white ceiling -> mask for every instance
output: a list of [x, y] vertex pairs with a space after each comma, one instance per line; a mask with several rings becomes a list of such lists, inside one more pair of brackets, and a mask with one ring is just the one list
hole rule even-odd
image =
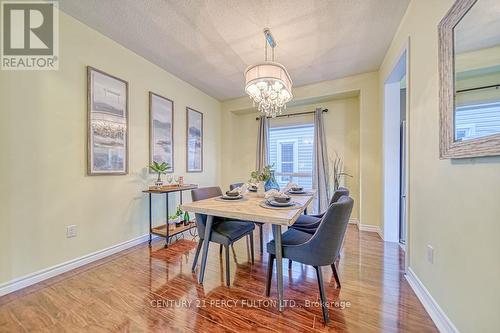
[[246, 66], [264, 60], [264, 45], [263, 28], [269, 27], [277, 42], [276, 60], [287, 67], [295, 86], [357, 74], [378, 69], [410, 0], [60, 0], [60, 8], [65, 12], [210, 95], [220, 100], [244, 96], [244, 84], [243, 73]]

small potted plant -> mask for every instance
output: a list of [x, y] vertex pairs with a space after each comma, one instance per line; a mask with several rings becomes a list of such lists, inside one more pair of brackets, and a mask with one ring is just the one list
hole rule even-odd
[[161, 179], [161, 174], [165, 174], [170, 168], [169, 164], [165, 162], [159, 163], [155, 161], [153, 161], [153, 162], [149, 167], [150, 169], [158, 174], [158, 177], [155, 183], [155, 185], [159, 187], [163, 185], [163, 183]]
[[265, 192], [265, 184], [271, 177], [271, 170], [272, 166], [271, 165], [267, 165], [260, 171], [258, 170], [251, 172], [251, 177], [249, 181], [251, 183], [257, 183], [257, 193], [261, 195]]
[[169, 220], [171, 224], [175, 224], [175, 227], [180, 227], [183, 223], [183, 211], [179, 208], [181, 207], [177, 207], [176, 213], [173, 215], [169, 216]]

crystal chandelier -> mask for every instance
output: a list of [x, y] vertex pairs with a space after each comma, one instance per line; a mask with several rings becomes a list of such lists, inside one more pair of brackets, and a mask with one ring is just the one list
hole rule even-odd
[[[277, 45], [272, 36], [269, 29], [265, 28], [264, 33], [266, 39], [265, 50], [265, 61], [248, 67], [245, 72], [245, 91], [253, 101], [254, 106], [257, 105], [259, 111], [267, 116], [274, 117], [286, 110], [286, 103], [292, 99], [292, 81], [285, 67], [281, 64], [274, 61], [274, 49]], [[272, 54], [272, 60], [268, 62], [268, 43], [271, 48]]]

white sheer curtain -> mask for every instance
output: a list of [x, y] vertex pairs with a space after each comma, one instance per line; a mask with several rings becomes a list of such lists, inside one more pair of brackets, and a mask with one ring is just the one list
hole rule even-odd
[[260, 116], [257, 140], [256, 161], [256, 170], [261, 171], [268, 163], [268, 148], [269, 126], [269, 119], [265, 116]]
[[329, 198], [329, 194], [328, 179], [329, 175], [328, 164], [328, 157], [326, 143], [326, 138], [324, 128], [323, 108], [316, 108], [314, 116], [314, 138], [313, 161], [313, 188], [317, 191], [315, 200], [313, 204], [313, 209], [316, 214], [324, 211], [328, 208]]

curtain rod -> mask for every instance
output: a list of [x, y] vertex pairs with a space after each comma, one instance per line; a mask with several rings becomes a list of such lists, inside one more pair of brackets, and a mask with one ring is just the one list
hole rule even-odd
[[[287, 114], [278, 115], [274, 118], [284, 117], [297, 116], [301, 115], [312, 114], [316, 112], [314, 111], [306, 111], [308, 112], [303, 112]], [[328, 109], [323, 109], [322, 112], [328, 112]], [[261, 117], [256, 117], [256, 120], [259, 120], [260, 118]], [[268, 119], [273, 117], [267, 117]]]
[[457, 92], [455, 93], [460, 93], [465, 92], [479, 90], [491, 88], [497, 88], [497, 90], [500, 86], [500, 84], [494, 84], [496, 85], [491, 85], [478, 87], [465, 89], [455, 91]]

